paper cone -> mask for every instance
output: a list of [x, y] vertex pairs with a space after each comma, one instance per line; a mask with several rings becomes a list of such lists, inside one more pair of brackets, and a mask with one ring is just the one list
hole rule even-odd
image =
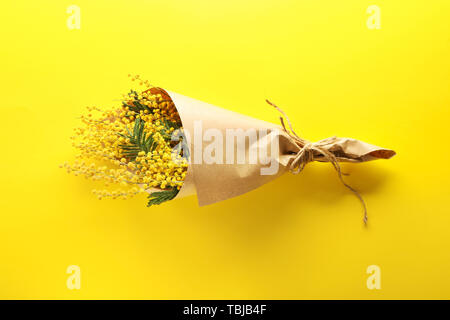
[[[178, 110], [187, 139], [190, 153], [190, 162], [183, 186], [176, 198], [197, 194], [199, 206], [203, 206], [231, 198], [246, 193], [276, 178], [287, 171], [290, 164], [301, 149], [281, 126], [263, 121], [218, 107], [173, 92], [161, 90], [163, 94], [170, 97]], [[227, 164], [226, 154], [227, 142], [223, 142], [223, 163], [206, 163], [198, 160], [204, 158], [202, 153], [213, 142], [198, 138], [195, 132], [200, 122], [203, 133], [211, 131], [227, 137], [227, 130], [240, 129], [246, 130], [253, 129], [259, 133], [264, 131], [263, 135], [258, 135], [256, 140], [250, 144], [250, 139], [246, 139], [245, 145], [235, 143], [232, 147], [235, 156], [239, 151], [245, 153], [247, 161], [251, 148], [258, 146], [265, 146], [272, 141], [278, 140], [277, 144], [271, 144], [269, 150], [278, 156], [271, 161], [277, 161], [278, 170], [273, 174], [261, 174], [270, 165], [259, 163], [237, 163]], [[324, 148], [333, 153], [339, 161], [361, 162], [377, 159], [387, 159], [395, 155], [394, 151], [382, 148], [353, 139], [345, 138], [337, 138], [331, 143], [325, 144]], [[320, 154], [314, 154], [314, 161], [328, 161]]]

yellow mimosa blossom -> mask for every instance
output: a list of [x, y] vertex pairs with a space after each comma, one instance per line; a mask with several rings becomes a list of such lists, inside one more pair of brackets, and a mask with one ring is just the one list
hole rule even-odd
[[172, 134], [182, 130], [181, 120], [174, 104], [168, 95], [162, 89], [153, 87], [146, 81], [141, 80], [139, 76], [130, 76], [132, 81], [138, 80], [147, 88], [140, 92], [133, 91], [123, 96], [122, 105], [108, 110], [95, 107], [87, 107], [87, 115], [81, 115], [82, 127], [75, 129], [75, 135], [72, 139], [73, 145], [79, 152], [77, 159], [72, 165], [66, 163], [60, 166], [76, 175], [82, 175], [93, 180], [103, 182], [105, 186], [114, 185], [122, 188], [115, 190], [93, 190], [99, 199], [105, 198], [124, 199], [149, 190], [160, 189], [150, 194], [148, 205], [159, 204], [175, 197], [182, 185], [188, 166], [187, 155], [177, 154], [174, 148], [178, 143], [185, 143], [185, 141], [178, 142], [171, 139]]

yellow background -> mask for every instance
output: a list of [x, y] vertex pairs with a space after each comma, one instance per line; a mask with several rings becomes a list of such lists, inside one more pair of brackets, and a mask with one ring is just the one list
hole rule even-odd
[[[337, 1], [255, 0], [73, 1], [46, 1], [9, 1], [2, 3], [0, 21], [1, 113], [0, 298], [138, 298], [161, 299], [172, 298], [297, 298], [389, 299], [394, 298], [450, 298], [449, 167], [450, 2], [446, 0], [424, 1]], [[263, 101], [269, 98], [284, 108], [303, 137], [314, 140], [334, 135], [351, 137], [396, 150], [399, 154], [391, 160], [345, 165], [349, 183], [362, 193], [369, 208], [369, 226], [364, 228], [359, 200], [340, 184], [330, 164], [310, 164], [298, 177], [288, 174], [248, 194], [215, 205], [199, 208], [194, 197], [148, 209], [143, 196], [129, 201], [98, 200], [90, 192], [92, 185], [82, 178], [68, 175], [57, 165], [74, 157], [69, 138], [86, 105], [113, 106], [131, 85], [127, 73], [140, 74], [154, 84], [188, 96], [276, 123], [279, 115]], [[81, 30], [68, 30], [66, 8], [73, 3], [81, 8]], [[70, 264], [81, 267], [81, 290], [68, 290], [66, 269]], [[368, 30], [366, 7], [374, 4], [381, 8], [381, 30]], [[366, 286], [368, 265], [381, 267], [381, 290], [369, 290]]]

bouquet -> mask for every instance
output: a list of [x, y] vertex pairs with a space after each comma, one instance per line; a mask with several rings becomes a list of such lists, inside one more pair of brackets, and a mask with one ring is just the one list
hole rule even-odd
[[207, 205], [246, 193], [274, 179], [287, 171], [297, 174], [311, 161], [330, 162], [335, 169], [341, 182], [358, 197], [364, 207], [364, 222], [367, 222], [367, 210], [361, 195], [344, 181], [339, 162], [361, 162], [378, 159], [388, 159], [395, 155], [395, 151], [371, 145], [355, 139], [333, 137], [315, 142], [310, 142], [296, 134], [288, 117], [279, 107], [269, 101], [266, 102], [280, 112], [281, 126], [229, 111], [152, 85], [138, 76], [131, 76], [132, 81], [138, 81], [144, 88], [138, 92], [133, 90], [124, 95], [121, 105], [111, 109], [88, 107], [88, 114], [81, 116], [82, 127], [76, 129], [72, 144], [79, 152], [74, 163], [61, 165], [68, 171], [101, 182], [106, 186], [102, 189], [92, 191], [100, 198], [126, 199], [141, 193], [148, 194], [148, 206], [157, 205], [175, 198], [196, 194], [200, 205]]

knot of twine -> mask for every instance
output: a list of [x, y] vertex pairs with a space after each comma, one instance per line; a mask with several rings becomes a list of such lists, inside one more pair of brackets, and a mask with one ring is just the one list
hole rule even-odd
[[[293, 143], [298, 146], [299, 150], [289, 165], [289, 169], [291, 173], [296, 174], [300, 173], [309, 162], [315, 160], [315, 155], [319, 154], [323, 156], [325, 160], [331, 163], [336, 171], [339, 178], [343, 185], [349, 189], [360, 201], [363, 207], [364, 213], [363, 221], [366, 225], [368, 218], [366, 205], [360, 193], [353, 188], [344, 181], [343, 176], [348, 174], [343, 173], [338, 160], [335, 155], [325, 147], [337, 141], [337, 137], [332, 137], [315, 142], [311, 142], [298, 136], [294, 130], [288, 117], [283, 110], [268, 100], [265, 101], [279, 111], [283, 115], [279, 118], [284, 131], [290, 138]], [[287, 122], [289, 127], [289, 131], [285, 125], [284, 118]]]

